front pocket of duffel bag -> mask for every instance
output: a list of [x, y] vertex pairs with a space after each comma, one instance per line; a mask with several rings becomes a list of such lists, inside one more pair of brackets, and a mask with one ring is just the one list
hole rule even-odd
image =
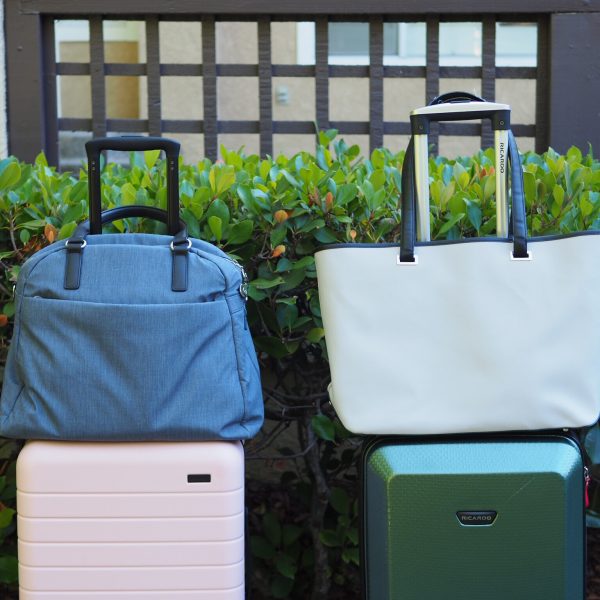
[[104, 304], [23, 297], [21, 334], [18, 351], [19, 369], [23, 376], [25, 390], [18, 402], [22, 417], [30, 421], [32, 437], [102, 440], [159, 440], [230, 439], [238, 433], [244, 412], [228, 307], [224, 300], [202, 303], [146, 305]]

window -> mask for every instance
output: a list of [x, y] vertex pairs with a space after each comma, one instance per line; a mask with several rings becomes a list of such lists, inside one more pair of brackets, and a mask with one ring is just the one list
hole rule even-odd
[[[481, 66], [482, 26], [480, 22], [445, 22], [440, 24], [440, 65]], [[421, 22], [409, 23], [384, 23], [384, 64], [393, 65], [425, 65], [426, 57], [426, 24]], [[537, 26], [532, 23], [496, 23], [496, 65], [501, 66], [536, 66]], [[369, 64], [369, 27], [368, 23], [329, 23], [329, 64]], [[314, 64], [315, 59], [314, 48], [315, 40], [314, 23], [298, 23], [297, 32], [297, 56], [299, 64]]]

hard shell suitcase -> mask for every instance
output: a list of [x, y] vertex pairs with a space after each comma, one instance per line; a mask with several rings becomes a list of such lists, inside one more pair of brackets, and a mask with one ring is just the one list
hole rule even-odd
[[584, 464], [579, 444], [567, 434], [504, 435], [439, 439], [379, 438], [366, 442], [362, 456], [361, 538], [363, 593], [366, 600], [574, 600], [584, 599], [585, 539]]
[[36, 441], [25, 445], [17, 461], [17, 488], [20, 600], [242, 600], [244, 595], [244, 451], [240, 442], [109, 443], [42, 442]]

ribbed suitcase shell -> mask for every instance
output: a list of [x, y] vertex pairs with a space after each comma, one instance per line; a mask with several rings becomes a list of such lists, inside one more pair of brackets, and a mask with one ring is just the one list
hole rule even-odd
[[[572, 439], [560, 435], [514, 436], [500, 438], [431, 440], [379, 439], [367, 443], [363, 452], [362, 475], [362, 525], [361, 542], [364, 597], [369, 600], [554, 600], [583, 600], [585, 576], [584, 468], [580, 448]], [[458, 511], [497, 511], [497, 516], [491, 525], [466, 526], [460, 523]]]
[[17, 461], [17, 488], [20, 600], [72, 599], [83, 600], [175, 600], [179, 599], [212, 600], [242, 600], [244, 596], [244, 452], [240, 442], [113, 443], [35, 442], [25, 445]]

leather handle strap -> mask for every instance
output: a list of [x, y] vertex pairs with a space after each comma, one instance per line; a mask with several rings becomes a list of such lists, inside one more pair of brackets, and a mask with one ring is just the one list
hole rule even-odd
[[180, 148], [180, 144], [176, 141], [168, 138], [139, 136], [121, 136], [115, 137], [96, 138], [87, 142], [85, 146], [88, 158], [88, 181], [90, 225], [90, 234], [100, 234], [102, 228], [101, 203], [100, 156], [103, 150], [130, 151], [162, 150], [166, 153], [167, 171], [167, 205], [168, 219], [167, 224], [170, 235], [176, 235], [179, 230], [178, 224], [179, 214], [179, 168], [178, 164]]
[[[508, 160], [511, 166], [511, 192], [512, 198], [511, 225], [513, 237], [513, 257], [518, 258], [524, 258], [528, 257], [527, 244], [527, 232], [523, 175], [522, 166], [515, 138], [511, 131], [508, 131]], [[405, 155], [402, 171], [402, 220], [400, 262], [414, 262], [414, 251], [416, 240], [416, 216], [417, 204], [415, 175], [414, 144], [412, 136]]]
[[[91, 220], [80, 223], [65, 244], [67, 252], [65, 273], [64, 288], [70, 290], [79, 289], [80, 285], [83, 255], [83, 250], [87, 244], [86, 239], [87, 235], [91, 233]], [[191, 243], [187, 235], [187, 229], [185, 223], [178, 218], [178, 231], [173, 237], [171, 244], [173, 259], [172, 280], [171, 287], [173, 291], [186, 291], [188, 275], [188, 255]], [[101, 226], [117, 220], [134, 217], [144, 217], [168, 223], [168, 213], [158, 208], [144, 206], [132, 205], [117, 208], [102, 212], [100, 220]]]

